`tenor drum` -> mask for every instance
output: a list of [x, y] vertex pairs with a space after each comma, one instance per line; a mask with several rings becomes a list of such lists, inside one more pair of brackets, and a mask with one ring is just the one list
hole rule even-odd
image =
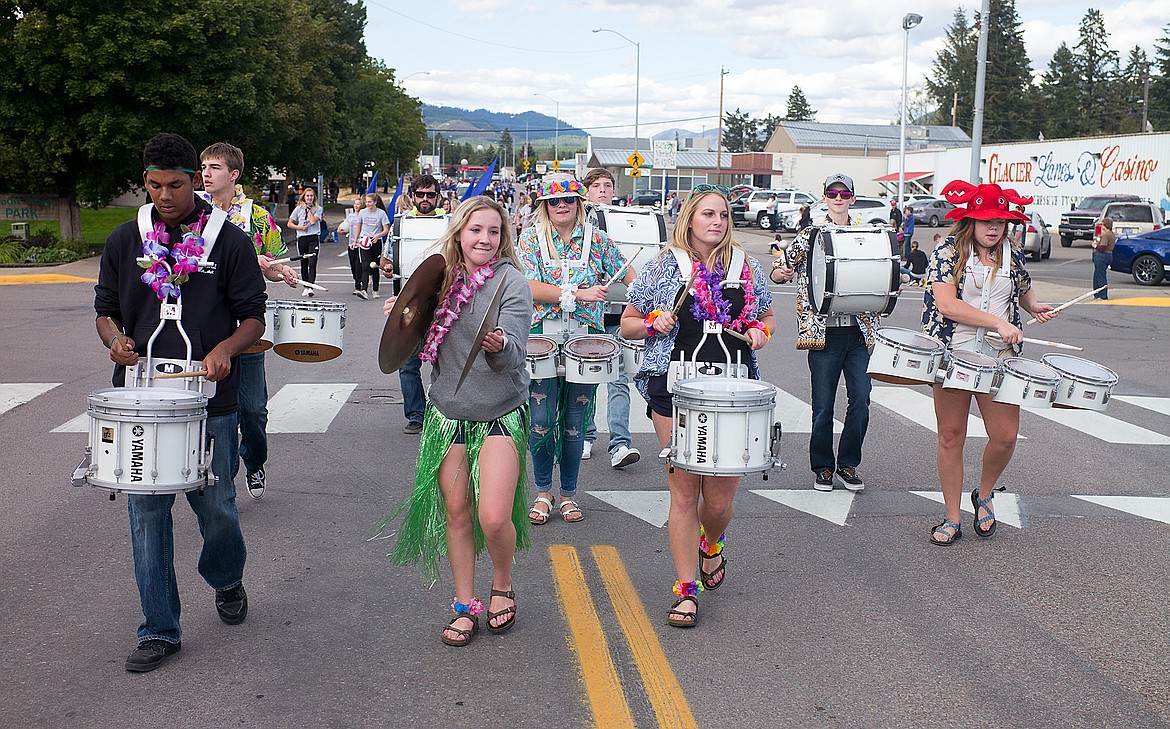
[[531, 379], [544, 379], [557, 376], [557, 366], [558, 344], [553, 338], [541, 335], [529, 335], [527, 346], [526, 358]]
[[212, 452], [207, 444], [206, 425], [207, 397], [201, 393], [167, 388], [108, 388], [94, 391], [89, 397], [90, 436], [86, 459], [74, 475], [74, 485], [84, 483], [116, 493], [167, 494], [202, 489], [216, 482], [210, 471]]
[[566, 344], [563, 353], [566, 381], [581, 384], [600, 384], [617, 380], [620, 374], [621, 354], [615, 338], [607, 335], [587, 335], [570, 338]]
[[1056, 388], [1061, 378], [1060, 373], [1053, 368], [1039, 362], [1017, 357], [1009, 357], [1001, 361], [1001, 380], [993, 400], [999, 402], [1037, 409], [1051, 408]]
[[828, 226], [815, 230], [806, 259], [810, 304], [821, 315], [834, 315], [868, 313], [890, 314], [896, 305], [900, 279], [898, 245], [894, 231], [886, 226], [865, 226], [843, 227]]
[[1051, 353], [1041, 356], [1041, 362], [1053, 368], [1060, 374], [1061, 380], [1057, 387], [1053, 404], [1055, 408], [1082, 409], [1104, 411], [1110, 398], [1112, 389], [1118, 383], [1118, 376], [1111, 370], [1091, 361], [1070, 355]]
[[944, 389], [961, 390], [976, 393], [990, 393], [1000, 369], [999, 361], [992, 357], [974, 352], [962, 350], [951, 350], [942, 385]]
[[894, 327], [882, 327], [876, 331], [874, 349], [870, 356], [867, 372], [872, 379], [893, 384], [933, 384], [941, 367], [945, 348], [940, 340], [920, 332]]
[[620, 370], [631, 377], [639, 371], [644, 356], [645, 342], [640, 340], [636, 341], [627, 340], [619, 337], [618, 342], [621, 352], [621, 363]]
[[274, 343], [272, 339], [273, 333], [275, 326], [275, 301], [268, 301], [266, 305], [265, 320], [265, 331], [253, 346], [245, 350], [245, 353], [253, 353], [264, 352], [272, 348]]
[[395, 272], [408, 279], [417, 268], [429, 255], [438, 251], [434, 249], [437, 241], [445, 234], [448, 224], [448, 216], [408, 216], [397, 216], [394, 223], [391, 254], [387, 257], [391, 258]]
[[347, 306], [340, 302], [314, 301], [274, 301], [274, 320], [272, 332], [273, 348], [276, 354], [291, 360], [302, 362], [323, 362], [339, 357], [342, 351]]
[[674, 387], [671, 449], [668, 460], [671, 466], [691, 473], [720, 476], [738, 476], [769, 471], [779, 456], [780, 425], [775, 420], [776, 387], [766, 382], [736, 378], [699, 378], [677, 382]]

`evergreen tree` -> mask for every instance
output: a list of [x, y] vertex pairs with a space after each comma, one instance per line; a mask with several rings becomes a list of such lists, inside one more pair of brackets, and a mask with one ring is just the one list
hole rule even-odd
[[757, 122], [751, 119], [747, 112], [743, 112], [737, 107], [734, 112], [727, 112], [724, 117], [723, 124], [723, 145], [729, 152], [741, 152], [750, 151], [753, 146], [753, 142], [757, 137]]
[[807, 100], [803, 92], [799, 86], [794, 86], [791, 91], [787, 103], [787, 110], [783, 120], [794, 121], [814, 121], [817, 110], [813, 109]]
[[1055, 51], [1044, 76], [1041, 88], [1042, 107], [1045, 111], [1042, 128], [1045, 137], [1051, 139], [1073, 137], [1081, 130], [1081, 116], [1079, 110], [1075, 105], [1079, 84], [1077, 63], [1073, 52], [1066, 43], [1062, 42]]
[[1090, 8], [1082, 19], [1078, 33], [1079, 39], [1073, 51], [1078, 74], [1078, 92], [1075, 105], [1084, 120], [1080, 131], [1087, 133], [1110, 133], [1117, 130], [1116, 81], [1119, 54], [1108, 46], [1108, 35], [1102, 14], [1099, 10]]
[[931, 76], [926, 80], [926, 91], [949, 122], [952, 106], [956, 109], [955, 124], [969, 132], [972, 124], [977, 54], [978, 31], [969, 21], [963, 9], [958, 7], [955, 11], [951, 24], [947, 27], [945, 44], [937, 55]]
[[777, 115], [769, 114], [757, 122], [760, 144], [758, 151], [763, 151], [770, 140], [779, 124], [784, 118]]
[[1031, 65], [1025, 47], [1022, 27], [1015, 6], [1015, 0], [990, 0], [984, 110], [984, 140], [989, 142], [1036, 138], [1038, 128], [1033, 110], [1032, 79]]
[[1150, 82], [1149, 119], [1155, 130], [1164, 131], [1170, 128], [1170, 23], [1164, 28], [1162, 37], [1156, 41], [1153, 61], [1157, 71], [1156, 75], [1152, 75]]
[[1121, 70], [1117, 82], [1117, 133], [1140, 133], [1146, 79], [1149, 72], [1149, 60], [1144, 50], [1135, 45], [1129, 52], [1125, 65]]

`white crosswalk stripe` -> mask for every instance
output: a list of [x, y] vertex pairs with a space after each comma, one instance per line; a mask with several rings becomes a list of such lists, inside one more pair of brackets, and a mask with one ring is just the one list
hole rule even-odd
[[7, 384], [0, 384], [0, 414], [22, 405], [62, 384], [60, 383], [11, 383]]
[[[995, 494], [992, 508], [997, 520], [1016, 528], [1022, 528], [1018, 494], [1003, 492], [999, 492]], [[910, 491], [912, 493], [940, 504], [944, 503], [943, 493], [936, 491]], [[961, 511], [973, 514], [974, 510], [967, 491], [963, 497], [960, 505]]]
[[1170, 437], [1126, 422], [1095, 411], [1058, 409], [1053, 408], [1045, 410], [1024, 410], [1026, 412], [1079, 431], [1105, 442], [1117, 444], [1170, 445]]
[[356, 387], [356, 383], [317, 383], [311, 384], [287, 384], [269, 400], [268, 433], [324, 433]]
[[[937, 425], [932, 397], [918, 390], [907, 387], [874, 387], [871, 394], [872, 401], [904, 417], [937, 434]], [[967, 433], [968, 437], [988, 438], [982, 419], [975, 415], [969, 413], [968, 418]]]
[[1123, 396], [1114, 396], [1114, 399], [1165, 415], [1170, 415], [1170, 398], [1162, 397], [1140, 396]]

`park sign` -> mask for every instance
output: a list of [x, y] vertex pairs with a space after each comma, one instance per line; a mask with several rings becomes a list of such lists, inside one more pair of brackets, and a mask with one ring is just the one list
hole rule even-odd
[[[10, 193], [0, 193], [0, 221], [16, 221], [29, 223], [42, 222], [59, 224], [61, 239], [80, 238], [81, 233], [76, 203], [68, 199], [45, 196]], [[8, 232], [0, 229], [0, 236]]]

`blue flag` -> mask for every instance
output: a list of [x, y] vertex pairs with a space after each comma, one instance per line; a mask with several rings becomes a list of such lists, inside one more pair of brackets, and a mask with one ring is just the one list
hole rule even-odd
[[461, 199], [463, 201], [475, 196], [481, 195], [486, 189], [492, 178], [498, 158], [493, 160], [487, 168], [475, 182], [470, 186]]
[[376, 170], [365, 194], [375, 194], [377, 190], [378, 173]]
[[393, 221], [397, 207], [397, 202], [401, 195], [403, 186], [404, 176], [400, 175], [398, 179], [396, 190], [390, 203], [387, 210], [388, 216], [392, 222]]

